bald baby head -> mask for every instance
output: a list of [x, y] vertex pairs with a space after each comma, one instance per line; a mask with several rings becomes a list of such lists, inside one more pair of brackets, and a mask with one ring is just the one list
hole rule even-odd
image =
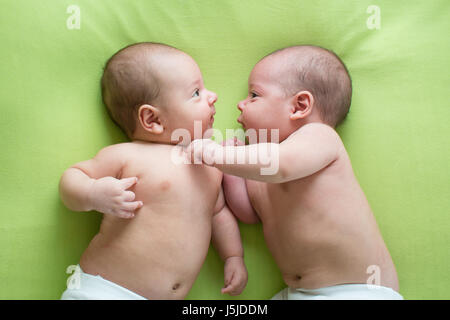
[[161, 76], [158, 66], [165, 57], [175, 54], [184, 54], [177, 49], [170, 46], [158, 43], [144, 42], [128, 46], [120, 50], [111, 57], [106, 63], [101, 81], [102, 93], [103, 102], [106, 106], [111, 117], [127, 135], [131, 138], [136, 128], [137, 114], [139, 106], [146, 104], [152, 104], [160, 98], [161, 84]]
[[306, 90], [312, 94], [315, 100], [314, 105], [318, 110], [322, 120], [334, 128], [343, 121], [349, 110], [351, 102], [352, 90], [352, 85], [350, 76], [346, 67], [339, 57], [331, 51], [320, 47], [307, 45], [303, 46], [295, 46], [282, 49], [276, 51], [263, 58], [259, 63], [272, 63], [274, 71], [273, 75], [277, 82], [280, 84], [287, 95], [293, 95], [300, 91]]

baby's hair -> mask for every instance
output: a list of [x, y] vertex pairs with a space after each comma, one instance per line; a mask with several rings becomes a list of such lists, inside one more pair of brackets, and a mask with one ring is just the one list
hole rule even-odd
[[306, 45], [301, 45], [284, 48], [273, 52], [266, 57], [286, 54], [284, 63], [291, 74], [280, 79], [287, 95], [292, 95], [302, 90], [310, 91], [314, 98], [314, 105], [316, 106], [323, 121], [334, 128], [344, 120], [349, 110], [351, 104], [352, 90], [352, 83], [350, 75], [343, 61], [332, 51], [318, 46]]
[[117, 52], [106, 62], [101, 80], [101, 89], [103, 102], [107, 108], [109, 114], [113, 120], [127, 135], [131, 139], [136, 129], [137, 116], [138, 108], [144, 104], [153, 104], [160, 94], [160, 88], [158, 78], [158, 74], [156, 73], [157, 63], [155, 55], [178, 51], [178, 49], [161, 43], [145, 42], [130, 45], [123, 48]]

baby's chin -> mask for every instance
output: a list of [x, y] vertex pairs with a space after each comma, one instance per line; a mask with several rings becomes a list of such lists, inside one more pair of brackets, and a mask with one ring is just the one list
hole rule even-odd
[[202, 122], [202, 130], [203, 130], [202, 134], [204, 139], [209, 139], [213, 136], [214, 132], [213, 128], [214, 120], [214, 116], [211, 116], [211, 117], [207, 119]]
[[198, 120], [192, 125], [187, 124], [180, 128], [174, 129], [172, 132], [172, 138], [183, 137], [183, 140], [188, 140], [192, 141], [196, 139], [208, 139], [212, 137], [214, 133], [214, 130], [212, 126], [214, 121], [210, 119], [207, 119], [202, 121]]

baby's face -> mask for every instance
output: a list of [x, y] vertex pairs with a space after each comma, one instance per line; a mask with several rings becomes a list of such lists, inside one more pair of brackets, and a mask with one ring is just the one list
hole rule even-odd
[[202, 135], [208, 129], [212, 128], [214, 120], [215, 109], [214, 104], [217, 100], [217, 95], [213, 92], [208, 90], [204, 87], [202, 75], [198, 66], [194, 60], [186, 54], [180, 53], [175, 56], [171, 56], [163, 59], [171, 59], [169, 64], [168, 61], [161, 61], [161, 89], [162, 101], [164, 101], [164, 109], [163, 107], [165, 129], [171, 132], [177, 129], [187, 129], [191, 135], [191, 139], [194, 139], [194, 122], [197, 121], [201, 122], [202, 128]]
[[[255, 66], [250, 75], [248, 86], [248, 96], [237, 104], [241, 113], [237, 120], [243, 126], [245, 130], [254, 129], [259, 133], [259, 129], [267, 129], [267, 141], [270, 142], [270, 129], [279, 129], [279, 141], [282, 141], [290, 135], [295, 129], [292, 122], [289, 117], [290, 112], [293, 111], [293, 102], [292, 97], [287, 96], [284, 91], [280, 80], [283, 75], [283, 69], [279, 62], [269, 57], [261, 61]], [[258, 136], [258, 142], [261, 141], [259, 134]]]

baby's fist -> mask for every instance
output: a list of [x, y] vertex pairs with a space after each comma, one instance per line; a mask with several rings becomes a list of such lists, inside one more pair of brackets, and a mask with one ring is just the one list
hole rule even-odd
[[135, 201], [135, 194], [131, 191], [126, 190], [130, 188], [137, 182], [137, 178], [133, 177], [125, 178], [120, 180], [112, 177], [105, 177], [98, 179], [93, 179], [89, 192], [89, 202], [92, 209], [106, 214], [110, 214], [122, 218], [134, 218], [134, 211], [142, 207], [143, 205], [142, 201]]
[[222, 146], [241, 146], [245, 145], [245, 143], [237, 138], [238, 137], [233, 137], [233, 138], [226, 140], [222, 141]]
[[226, 259], [224, 269], [224, 273], [225, 287], [221, 289], [222, 294], [227, 293], [232, 296], [238, 295], [242, 292], [246, 285], [248, 280], [248, 274], [242, 257], [230, 257]]

